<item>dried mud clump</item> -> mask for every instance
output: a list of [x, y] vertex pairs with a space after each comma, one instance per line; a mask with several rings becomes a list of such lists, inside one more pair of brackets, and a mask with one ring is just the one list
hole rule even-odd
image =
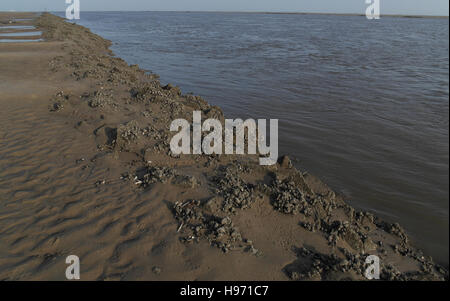
[[63, 109], [65, 105], [68, 101], [70, 97], [70, 95], [66, 94], [62, 91], [59, 91], [54, 95], [50, 101], [53, 103], [49, 106], [49, 110], [52, 112], [57, 112]]
[[167, 133], [164, 129], [158, 129], [153, 126], [151, 124], [141, 129], [141, 133], [143, 137], [148, 138], [146, 142], [153, 141], [149, 144], [146, 144], [144, 149], [140, 150], [146, 162], [151, 160], [154, 155], [158, 153], [165, 153], [167, 154], [170, 150], [169, 137]]
[[336, 278], [340, 278], [339, 280], [356, 280], [355, 278], [363, 279], [361, 276], [365, 269], [362, 265], [363, 262], [358, 255], [354, 256], [350, 253], [348, 259], [343, 259], [334, 254], [329, 255], [320, 253], [314, 250], [305, 248], [295, 249], [298, 259], [284, 268], [284, 272], [289, 276], [291, 280], [337, 280]]
[[164, 167], [151, 166], [144, 169], [138, 172], [136, 176], [136, 180], [135, 184], [139, 185], [144, 188], [148, 187], [152, 184], [157, 183], [167, 183], [175, 177], [175, 172], [172, 168]]
[[144, 168], [137, 171], [135, 178], [135, 184], [140, 186], [144, 188], [148, 187], [152, 184], [157, 183], [167, 183], [175, 185], [187, 189], [192, 189], [196, 188], [200, 185], [200, 181], [195, 177], [190, 175], [186, 175], [180, 174], [175, 170], [171, 168], [165, 167], [152, 166], [148, 166]]
[[409, 242], [408, 241], [408, 238], [406, 233], [404, 229], [397, 223], [390, 224], [383, 221], [381, 221], [377, 223], [377, 226], [385, 231], [398, 237], [405, 243]]
[[207, 214], [203, 204], [197, 200], [192, 200], [184, 202], [179, 202], [175, 203], [173, 210], [175, 217], [179, 223], [177, 231], [182, 233], [180, 240], [185, 243], [199, 242], [200, 239], [206, 239], [213, 246], [220, 248], [224, 253], [232, 250], [239, 250], [252, 252], [253, 254], [257, 254], [259, 252], [253, 246], [251, 241], [243, 239], [239, 231], [234, 225], [230, 217], [221, 217], [214, 215]]
[[152, 272], [157, 275], [160, 275], [162, 271], [162, 269], [160, 267], [156, 266], [155, 265], [152, 269]]
[[326, 196], [317, 194], [313, 195], [300, 189], [295, 181], [291, 176], [283, 180], [275, 178], [270, 189], [272, 192], [271, 198], [273, 207], [280, 212], [287, 214], [302, 214], [305, 218], [298, 224], [305, 229], [312, 232], [320, 231], [331, 246], [336, 246], [339, 240], [343, 241], [352, 249], [359, 252], [364, 251], [368, 251], [376, 249], [376, 245], [367, 235], [368, 231], [364, 227], [362, 221], [364, 220], [350, 222], [351, 217], [345, 214], [344, 205], [339, 205], [336, 201], [333, 194]]
[[184, 106], [180, 103], [176, 101], [168, 101], [166, 105], [163, 106], [164, 109], [167, 110], [170, 115], [170, 118], [173, 119], [181, 118], [185, 117], [185, 110]]
[[176, 185], [186, 188], [195, 188], [201, 185], [199, 181], [196, 177], [188, 175], [177, 175], [174, 180], [173, 183]]
[[61, 70], [62, 68], [62, 62], [64, 58], [63, 56], [57, 56], [53, 58], [52, 58], [49, 63], [50, 70], [53, 72], [57, 72]]
[[167, 85], [162, 87], [162, 89], [167, 91], [173, 96], [181, 96], [181, 89], [177, 86], [172, 86], [171, 84], [167, 84]]
[[223, 121], [224, 120], [224, 116], [223, 112], [220, 107], [215, 106], [211, 106], [211, 107], [205, 110], [204, 109], [204, 113], [207, 118], [211, 118]]
[[303, 214], [303, 220], [299, 222], [300, 226], [310, 231], [322, 233], [334, 250], [338, 250], [344, 255], [344, 259], [333, 254], [322, 254], [309, 250], [302, 249], [302, 258], [293, 266], [297, 266], [292, 270], [292, 264], [289, 269], [284, 269], [293, 280], [334, 280], [355, 279], [364, 280], [364, 273], [366, 266], [364, 259], [369, 252], [380, 252], [384, 255], [382, 244], [376, 244], [371, 238], [372, 233], [378, 229], [397, 237], [400, 242], [392, 246], [394, 252], [404, 257], [408, 257], [416, 261], [420, 267], [420, 271], [408, 272], [400, 272], [393, 266], [383, 264], [380, 270], [384, 271], [380, 277], [384, 280], [440, 280], [448, 278], [448, 272], [438, 265], [434, 264], [432, 260], [424, 257], [421, 252], [409, 246], [407, 236], [403, 229], [397, 224], [389, 224], [378, 220], [371, 214], [367, 212], [358, 212], [343, 202], [338, 201], [334, 193], [329, 193], [325, 196], [320, 194], [312, 194], [298, 188], [298, 184], [290, 176], [281, 182], [276, 176], [271, 186], [265, 187], [265, 191], [271, 193], [272, 203], [275, 209], [286, 214]]
[[294, 182], [289, 179], [282, 181], [275, 178], [273, 185], [272, 204], [275, 209], [283, 213], [288, 214], [294, 214], [302, 213], [309, 217], [312, 214], [311, 209], [307, 201], [305, 194], [296, 186]]
[[93, 108], [103, 107], [108, 106], [115, 105], [113, 101], [113, 91], [109, 89], [105, 90], [101, 89], [102, 90], [95, 91], [92, 98], [88, 101], [89, 106]]
[[204, 111], [209, 109], [210, 107], [210, 105], [201, 97], [188, 94], [188, 95], [185, 96], [186, 102], [186, 104], [195, 109], [198, 110]]
[[292, 168], [293, 166], [291, 161], [289, 157], [285, 155], [279, 158], [278, 158], [277, 162], [280, 166], [282, 168]]
[[[343, 248], [339, 249], [343, 255], [339, 256], [335, 254], [323, 254], [314, 250], [303, 247], [295, 250], [298, 259], [284, 268], [284, 272], [293, 280], [368, 280], [365, 276], [366, 271], [370, 264], [365, 262], [368, 254], [361, 253], [354, 254]], [[429, 270], [401, 272], [392, 265], [380, 262], [380, 280], [401, 281], [434, 280], [445, 280], [445, 276], [441, 274], [434, 272], [432, 266]]]
[[163, 94], [158, 88], [153, 85], [149, 84], [141, 84], [141, 85], [134, 87], [130, 90], [130, 94], [132, 98], [138, 101], [150, 101], [154, 100], [158, 96], [162, 97], [164, 95]]
[[128, 123], [119, 125], [117, 129], [117, 136], [116, 145], [122, 149], [126, 150], [128, 146], [132, 143], [136, 141], [140, 133], [140, 129], [138, 124], [137, 121], [133, 120], [129, 122]]
[[249, 208], [255, 200], [254, 191], [256, 187], [252, 184], [247, 183], [239, 176], [239, 171], [234, 164], [229, 166], [223, 167], [220, 170], [219, 175], [214, 178], [213, 181], [216, 187], [216, 193], [224, 197], [223, 207], [223, 211], [233, 213], [237, 209], [242, 209]]
[[328, 241], [331, 245], [335, 246], [339, 238], [346, 242], [353, 250], [366, 252], [371, 251], [376, 249], [376, 245], [368, 236], [365, 232], [361, 230], [363, 228], [357, 223], [351, 223], [346, 220], [342, 221], [338, 220], [335, 220], [331, 222], [327, 222], [326, 220], [321, 220], [320, 226], [320, 230], [325, 233], [328, 237]]

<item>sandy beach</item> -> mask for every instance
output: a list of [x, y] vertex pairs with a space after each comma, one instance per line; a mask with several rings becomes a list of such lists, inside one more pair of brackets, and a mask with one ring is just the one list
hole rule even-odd
[[[222, 110], [198, 96], [184, 94], [174, 85], [161, 85], [156, 74], [149, 73], [117, 57], [109, 50], [110, 42], [82, 27], [50, 14], [0, 13], [0, 25], [34, 26], [43, 35], [21, 36], [20, 39], [45, 39], [41, 42], [0, 43], [0, 196], [0, 280], [65, 280], [66, 256], [74, 254], [81, 259], [81, 280], [365, 280], [366, 258], [370, 254], [380, 256], [382, 280], [448, 280], [448, 271], [414, 246], [400, 225], [388, 223], [369, 213], [357, 211], [346, 203], [345, 197], [334, 192], [317, 178], [294, 168], [288, 157], [282, 157], [275, 166], [260, 166], [255, 155], [172, 155], [168, 142], [174, 133], [169, 131], [171, 121], [178, 118], [192, 119], [193, 110], [202, 111], [202, 120], [213, 117], [224, 121]], [[9, 29], [9, 33], [30, 32], [23, 29]], [[9, 24], [11, 19], [32, 19]]]

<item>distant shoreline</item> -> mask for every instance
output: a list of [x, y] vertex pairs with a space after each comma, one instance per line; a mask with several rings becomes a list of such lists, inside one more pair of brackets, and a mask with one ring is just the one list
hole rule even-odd
[[[84, 12], [92, 13], [93, 12], [125, 12], [129, 13], [150, 12], [162, 12], [185, 13], [223, 13], [246, 14], [271, 14], [294, 15], [319, 15], [342, 16], [356, 16], [365, 17], [365, 14], [361, 13], [337, 13], [315, 12], [275, 12], [253, 11], [185, 11], [179, 10], [181, 11], [149, 10], [136, 11], [128, 10], [130, 11], [115, 10], [110, 11], [81, 11]], [[429, 18], [434, 19], [438, 18], [443, 19], [448, 19], [450, 16], [438, 15], [413, 15], [391, 14], [381, 14], [381, 17], [402, 18]], [[64, 13], [64, 11], [47, 11], [49, 12], [60, 13]], [[10, 13], [12, 12], [6, 11], [0, 11], [0, 13]], [[34, 12], [42, 12], [40, 11], [31, 11]], [[16, 11], [19, 12], [26, 12], [24, 11]]]

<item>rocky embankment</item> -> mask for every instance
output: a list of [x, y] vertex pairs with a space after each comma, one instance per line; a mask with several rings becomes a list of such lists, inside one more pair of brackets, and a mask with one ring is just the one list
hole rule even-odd
[[[193, 245], [206, 243], [224, 256], [230, 252], [237, 253], [241, 261], [256, 257], [261, 265], [275, 261], [278, 255], [290, 253], [294, 259], [278, 265], [283, 275], [293, 280], [364, 280], [367, 255], [379, 255], [381, 266], [381, 280], [446, 280], [448, 272], [412, 246], [404, 230], [397, 224], [390, 224], [367, 212], [360, 212], [346, 204], [344, 197], [336, 194], [316, 178], [294, 168], [288, 157], [281, 157], [275, 166], [260, 166], [256, 156], [204, 155], [173, 155], [170, 151], [169, 143], [173, 133], [169, 131], [171, 121], [180, 117], [192, 122], [192, 110], [202, 111], [202, 120], [212, 117], [224, 120], [221, 109], [208, 103], [200, 97], [182, 93], [178, 87], [170, 85], [162, 86], [157, 75], [145, 72], [135, 65], [129, 65], [109, 50], [110, 42], [92, 33], [86, 28], [73, 24], [50, 14], [42, 14], [35, 22], [47, 41], [59, 41], [64, 55], [55, 56], [48, 64], [49, 68], [63, 78], [82, 83], [86, 89], [57, 91], [48, 101], [49, 113], [67, 121], [67, 126], [86, 133], [86, 139], [94, 139], [98, 153], [90, 159], [80, 158], [79, 164], [86, 166], [108, 162], [105, 158], [116, 161], [121, 170], [120, 181], [128, 183], [137, 194], [151, 194], [153, 190], [164, 189], [177, 192], [177, 198], [166, 198], [167, 207], [176, 226], [172, 231], [180, 243], [189, 248]], [[94, 185], [115, 185], [100, 178]], [[161, 266], [152, 269], [164, 272], [165, 268]]]

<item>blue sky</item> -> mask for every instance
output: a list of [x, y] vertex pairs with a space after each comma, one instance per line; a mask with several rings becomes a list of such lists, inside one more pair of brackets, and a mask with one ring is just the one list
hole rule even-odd
[[[81, 6], [81, 11], [87, 11], [98, 10], [102, 11], [121, 10], [151, 10], [212, 11], [272, 11], [295, 12], [316, 12], [339, 13], [355, 13], [364, 14], [366, 5], [364, 0], [125, 0], [80, 0]], [[449, 5], [448, 0], [380, 0], [381, 6], [381, 14], [437, 15], [449, 15]], [[24, 11], [42, 11], [46, 10], [55, 11], [64, 11], [66, 6], [65, 0], [0, 0], [0, 11], [7, 11], [11, 10]]]

